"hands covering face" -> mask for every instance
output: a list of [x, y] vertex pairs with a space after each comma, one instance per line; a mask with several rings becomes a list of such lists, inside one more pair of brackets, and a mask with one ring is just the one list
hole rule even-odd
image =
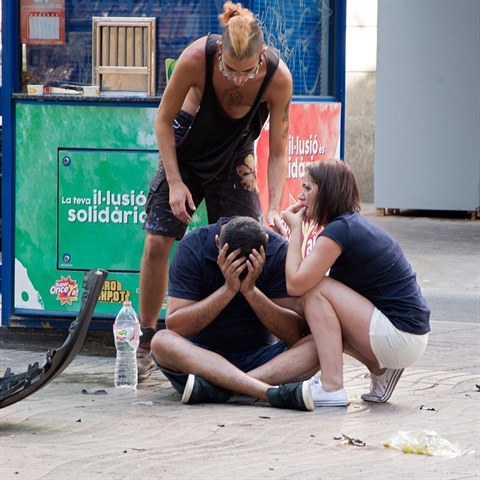
[[[228, 244], [225, 244], [220, 251], [217, 262], [221, 270], [226, 282], [227, 288], [235, 293], [239, 292], [245, 294], [254, 289], [255, 283], [261, 272], [266, 259], [264, 247], [260, 246], [260, 251], [253, 249], [248, 256], [248, 258], [244, 256], [238, 257], [240, 253], [240, 249], [236, 249], [227, 255], [228, 249]], [[242, 273], [247, 270], [246, 276], [242, 280], [240, 277]]]

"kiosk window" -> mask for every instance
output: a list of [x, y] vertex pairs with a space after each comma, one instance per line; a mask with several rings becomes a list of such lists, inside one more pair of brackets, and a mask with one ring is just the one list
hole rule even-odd
[[[151, 95], [161, 95], [166, 85], [165, 58], [178, 58], [185, 47], [194, 40], [210, 32], [221, 33], [218, 16], [224, 1], [210, 0], [163, 0], [153, 1], [83, 0], [20, 0], [21, 9], [28, 5], [49, 5], [52, 16], [38, 15], [30, 16], [37, 29], [30, 37], [22, 37], [22, 91], [26, 91], [26, 84], [40, 84], [48, 86], [66, 86], [74, 90], [78, 86], [89, 85], [101, 82], [104, 90], [144, 91]], [[294, 94], [300, 96], [333, 96], [332, 80], [335, 54], [334, 50], [336, 2], [332, 0], [313, 0], [309, 3], [302, 0], [243, 0], [242, 4], [253, 11], [262, 26], [267, 44], [278, 49], [282, 58], [291, 70], [293, 76]], [[121, 84], [115, 83], [112, 67], [150, 68], [145, 63], [145, 50], [140, 55], [142, 65], [113, 65], [110, 61], [97, 63], [100, 69], [105, 67], [104, 72], [91, 70], [95, 60], [95, 45], [92, 41], [92, 21], [94, 17], [107, 21], [114, 17], [155, 18], [155, 61], [151, 63], [153, 70], [148, 73], [142, 70], [123, 72]], [[139, 35], [144, 38], [145, 33], [143, 29]]]

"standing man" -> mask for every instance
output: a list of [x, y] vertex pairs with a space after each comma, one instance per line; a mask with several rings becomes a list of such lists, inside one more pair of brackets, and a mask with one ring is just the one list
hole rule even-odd
[[182, 402], [188, 404], [209, 402], [225, 403], [233, 392], [260, 398], [275, 407], [302, 410], [313, 410], [316, 398], [312, 397], [312, 385], [308, 378], [319, 370], [318, 357], [311, 335], [303, 337], [305, 323], [298, 298], [289, 297], [286, 290], [285, 265], [288, 242], [274, 231], [269, 233], [255, 220], [249, 217], [220, 218], [217, 223], [193, 230], [178, 244], [169, 274], [169, 295], [165, 329], [157, 332], [152, 341], [152, 354], [160, 368], [176, 390], [182, 394]]
[[288, 166], [287, 148], [289, 120], [289, 109], [292, 93], [292, 80], [290, 72], [276, 50], [264, 46], [262, 32], [252, 12], [238, 4], [226, 1], [223, 13], [219, 16], [223, 31], [222, 35], [208, 35], [195, 41], [182, 52], [165, 90], [156, 116], [155, 129], [161, 158], [158, 170], [151, 183], [146, 207], [147, 217], [144, 225], [146, 236], [140, 274], [140, 319], [143, 333], [138, 354], [139, 380], [145, 378], [153, 364], [149, 352], [151, 340], [156, 330], [159, 312], [166, 292], [168, 261], [174, 241], [182, 238], [197, 206], [205, 198], [209, 223], [214, 223], [222, 216], [241, 215], [261, 219], [261, 213], [255, 169], [254, 142], [259, 136], [266, 119], [270, 115], [270, 137], [268, 165], [269, 208], [265, 221], [266, 225], [284, 235], [285, 231], [280, 216], [280, 208]]

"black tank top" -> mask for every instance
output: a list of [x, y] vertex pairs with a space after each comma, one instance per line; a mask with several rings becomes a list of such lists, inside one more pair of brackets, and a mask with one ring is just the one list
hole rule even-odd
[[[252, 153], [254, 148], [254, 142], [259, 136], [269, 113], [266, 102], [259, 102], [279, 64], [279, 55], [277, 50], [269, 47], [265, 52], [267, 70], [266, 74], [252, 107], [244, 117], [236, 119], [228, 115], [218, 101], [212, 82], [215, 55], [217, 48], [217, 41], [222, 39], [220, 35], [209, 34], [206, 43], [206, 75], [204, 91], [198, 111], [185, 135], [177, 145], [177, 159], [180, 164], [187, 164], [192, 171], [199, 177], [203, 184], [216, 179], [229, 170], [236, 157], [240, 155], [244, 156], [248, 153]], [[185, 112], [178, 112], [183, 114], [185, 119]]]

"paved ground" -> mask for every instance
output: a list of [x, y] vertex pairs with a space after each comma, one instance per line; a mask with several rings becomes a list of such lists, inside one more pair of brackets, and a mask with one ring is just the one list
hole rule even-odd
[[[184, 406], [161, 373], [155, 373], [135, 394], [113, 388], [113, 357], [79, 355], [60, 377], [32, 396], [0, 411], [0, 476], [1, 480], [22, 479], [76, 480], [149, 478], [154, 479], [345, 479], [480, 479], [480, 393], [476, 385], [480, 383], [480, 328], [479, 265], [480, 222], [415, 216], [415, 212], [397, 217], [374, 217], [372, 209], [368, 214], [398, 238], [418, 275], [419, 281], [432, 308], [432, 332], [426, 354], [416, 365], [406, 371], [389, 403], [371, 406], [359, 398], [369, 385], [365, 367], [345, 356], [345, 384], [352, 402], [348, 408], [326, 408], [307, 413], [274, 409], [254, 399], [237, 398], [237, 404]], [[403, 431], [420, 434], [426, 430], [437, 432], [438, 437], [456, 444], [463, 450], [476, 450], [455, 458], [435, 457], [405, 453], [384, 447], [383, 443]], [[0, 372], [8, 366], [16, 372], [24, 371], [28, 363], [45, 360], [45, 354], [22, 347], [0, 349]], [[352, 445], [343, 435], [364, 442], [365, 446]], [[45, 350], [57, 345], [46, 345]]]

